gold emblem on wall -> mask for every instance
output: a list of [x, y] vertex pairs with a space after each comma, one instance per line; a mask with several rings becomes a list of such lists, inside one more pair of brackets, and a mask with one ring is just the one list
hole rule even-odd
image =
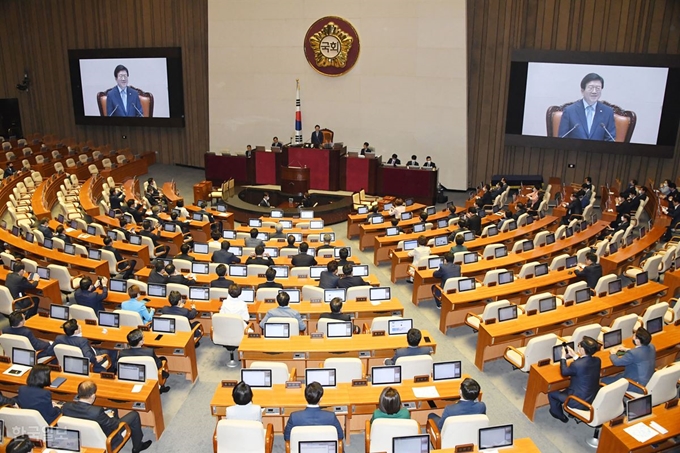
[[330, 76], [337, 76], [342, 75], [351, 70], [358, 58], [360, 47], [359, 37], [353, 26], [341, 17], [328, 16], [318, 20], [309, 28], [305, 37], [304, 49], [306, 58], [310, 65], [319, 73]]

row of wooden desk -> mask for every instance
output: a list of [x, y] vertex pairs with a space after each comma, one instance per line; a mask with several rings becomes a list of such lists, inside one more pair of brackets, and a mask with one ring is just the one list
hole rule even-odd
[[[346, 234], [348, 239], [353, 239], [359, 236], [360, 232], [360, 226], [366, 223], [368, 214], [360, 214], [356, 213], [354, 214], [349, 214], [347, 221], [347, 232]], [[414, 213], [414, 217], [418, 217], [417, 213], [426, 208], [425, 204], [415, 203], [410, 206], [405, 207], [405, 212], [410, 212]], [[388, 219], [390, 215], [388, 210], [382, 210], [378, 212], [386, 219]]]

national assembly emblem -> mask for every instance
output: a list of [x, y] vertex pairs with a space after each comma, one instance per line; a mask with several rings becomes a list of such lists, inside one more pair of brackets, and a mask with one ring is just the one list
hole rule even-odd
[[310, 65], [317, 71], [328, 76], [340, 76], [351, 70], [358, 58], [360, 47], [359, 37], [353, 26], [341, 17], [328, 16], [318, 20], [309, 28], [305, 37], [304, 49], [306, 58]]

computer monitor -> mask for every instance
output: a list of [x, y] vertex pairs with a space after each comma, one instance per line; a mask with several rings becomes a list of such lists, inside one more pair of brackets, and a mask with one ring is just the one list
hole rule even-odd
[[97, 260], [97, 261], [101, 260], [101, 252], [100, 250], [90, 249], [88, 251], [88, 258], [93, 260]]
[[33, 243], [34, 241], [34, 234], [29, 232], [27, 232], [25, 236], [25, 240], [29, 242], [29, 243]]
[[228, 272], [229, 270], [229, 276], [236, 277], [246, 277], [247, 275], [247, 266], [245, 265], [237, 265], [231, 264], [233, 265], [229, 265]]
[[410, 220], [413, 218], [413, 213], [411, 212], [402, 212], [399, 219], [403, 221]]
[[448, 238], [445, 234], [444, 236], [441, 236], [435, 237], [434, 241], [434, 245], [437, 246], [444, 246], [448, 244]]
[[224, 239], [228, 239], [232, 240], [237, 238], [237, 235], [236, 231], [232, 230], [223, 230], [222, 232], [222, 236]]
[[415, 249], [418, 245], [417, 240], [406, 240], [408, 241], [404, 241], [404, 251], [409, 251]]
[[247, 303], [248, 304], [254, 303], [255, 295], [255, 291], [252, 287], [248, 288], [241, 287], [241, 294], [240, 299]]
[[591, 298], [591, 293], [589, 288], [582, 288], [584, 289], [577, 290], [575, 293], [575, 303], [578, 304], [589, 301]]
[[172, 223], [167, 223], [163, 224], [163, 231], [172, 233], [176, 232], [178, 227], [176, 224]]
[[440, 267], [442, 263], [442, 258], [437, 256], [432, 257], [428, 258], [428, 268], [431, 269], [435, 269]]
[[641, 239], [645, 236], [647, 231], [645, 227], [643, 226], [641, 226], [639, 231], [640, 239]]
[[476, 287], [476, 282], [474, 278], [466, 278], [458, 280], [458, 291], [460, 292], [464, 292], [474, 290]]
[[478, 436], [478, 446], [480, 451], [484, 449], [494, 449], [513, 446], [513, 424], [508, 425], [504, 425], [493, 427], [479, 429]]
[[63, 214], [59, 214], [57, 217], [57, 219], [58, 223], [62, 223], [63, 225], [65, 218]]
[[633, 242], [634, 238], [632, 234], [628, 234], [625, 238], [626, 247], [630, 246]]
[[380, 215], [376, 216], [370, 217], [370, 223], [373, 224], [381, 224], [384, 222], [384, 218], [381, 216]]
[[43, 242], [43, 246], [48, 249], [51, 250], [53, 249], [53, 243], [52, 239], [48, 238], [45, 238]]
[[310, 266], [310, 275], [309, 275], [311, 279], [320, 279], [320, 277], [321, 273], [327, 270], [327, 266]]
[[508, 252], [507, 253], [507, 248], [504, 246], [502, 246], [495, 249], [494, 250], [494, 257], [497, 258], [501, 258], [507, 256]]
[[419, 223], [413, 225], [413, 233], [418, 233], [422, 232], [426, 230], [426, 226], [425, 223]]
[[71, 255], [75, 255], [75, 245], [73, 244], [65, 244], [64, 247], [64, 253], [67, 254]]
[[548, 298], [540, 299], [539, 302], [539, 312], [542, 313], [552, 311], [556, 309], [556, 298], [553, 296]]
[[143, 383], [146, 381], [146, 367], [144, 364], [128, 363], [124, 363], [118, 362], [117, 367], [117, 376], [119, 380]]
[[379, 366], [371, 368], [371, 385], [392, 385], [401, 383], [401, 366]]
[[278, 222], [284, 230], [287, 229], [291, 229], [293, 226], [293, 221], [291, 220], [283, 220], [283, 219]]
[[13, 347], [12, 350], [12, 363], [15, 364], [32, 367], [36, 364], [36, 354], [35, 350]]
[[393, 208], [393, 203], [385, 203], [383, 206], [383, 210], [387, 211]]
[[290, 327], [288, 323], [277, 323], [267, 322], [264, 326], [264, 337], [266, 338], [285, 339], [290, 338]]
[[386, 236], [394, 236], [399, 234], [399, 230], [398, 227], [388, 227], [386, 230]]
[[74, 374], [84, 376], [89, 376], [89, 372], [90, 368], [89, 359], [82, 357], [78, 357], [65, 355], [63, 361], [63, 369], [64, 373]]
[[209, 247], [207, 243], [195, 242], [194, 245], [193, 251], [197, 254], [208, 254], [209, 252]]
[[578, 258], [575, 256], [570, 256], [566, 258], [565, 263], [565, 267], [568, 269], [576, 267], [578, 263]]
[[307, 386], [313, 382], [317, 382], [323, 387], [336, 387], [336, 368], [319, 368], [317, 369], [305, 369], [305, 382]]
[[333, 299], [337, 297], [341, 299], [344, 302], [346, 299], [346, 288], [337, 288], [333, 289], [324, 289], [324, 302], [328, 303]]
[[609, 244], [609, 254], [615, 254], [618, 250], [618, 244], [615, 242], [613, 242]]
[[262, 227], [262, 220], [258, 218], [250, 218], [248, 221], [248, 226], [251, 228], [258, 228]]
[[565, 230], [565, 236], [568, 238], [572, 237], [574, 232], [572, 227], [567, 227]]
[[460, 379], [462, 375], [461, 368], [461, 361], [450, 361], [448, 362], [443, 362], [433, 363], [433, 381], [445, 380]]
[[617, 279], [608, 283], [608, 295], [612, 295], [621, 292], [622, 288], [622, 283], [621, 279]]
[[189, 299], [192, 300], [202, 301], [206, 301], [210, 300], [210, 293], [209, 295], [210, 287], [197, 287], [193, 286], [189, 288]]
[[333, 252], [333, 253], [335, 259], [339, 259], [340, 257], [340, 252], [342, 249], [346, 249], [348, 253], [348, 257], [351, 257], [352, 255], [352, 248], [350, 247], [334, 247]]
[[80, 452], [81, 448], [80, 431], [72, 429], [63, 429], [65, 428], [47, 426], [45, 429], [45, 451], [50, 451], [55, 450], [61, 452]]
[[622, 343], [622, 333], [621, 329], [618, 329], [603, 333], [603, 345], [604, 349], [609, 349], [619, 345]]
[[437, 228], [443, 229], [448, 227], [448, 219], [439, 219], [437, 222]]
[[646, 330], [652, 335], [662, 331], [663, 329], [663, 317], [656, 317], [658, 318], [649, 319], [646, 324]]
[[422, 434], [418, 435], [394, 437], [392, 437], [392, 453], [430, 453], [430, 442], [428, 434]]
[[204, 275], [210, 274], [209, 273], [209, 264], [204, 262], [192, 262], [191, 272], [195, 274]]
[[427, 206], [425, 210], [428, 215], [429, 216], [434, 215], [436, 212], [436, 207], [434, 206]]
[[120, 325], [120, 314], [118, 313], [102, 311], [97, 312], [98, 320], [98, 326], [118, 328]]
[[227, 205], [223, 204], [217, 204], [216, 206], [216, 210], [221, 213], [226, 213], [227, 211]]
[[350, 321], [336, 321], [326, 323], [326, 334], [327, 338], [351, 338], [353, 333], [353, 323]]
[[118, 239], [118, 235], [116, 231], [108, 231], [106, 235], [114, 241], [115, 241]]
[[175, 322], [177, 321], [173, 318], [153, 317], [151, 327], [154, 332], [174, 334], [176, 331], [176, 327]]
[[167, 288], [165, 284], [154, 284], [150, 283], [148, 284], [147, 285], [147, 292], [148, 296], [165, 298], [167, 295]]
[[38, 266], [37, 269], [37, 273], [42, 280], [49, 280], [50, 278], [50, 269], [43, 267]]
[[626, 401], [626, 412], [627, 422], [629, 423], [652, 414], [652, 395], [648, 394], [638, 398]]
[[517, 223], [515, 220], [511, 219], [512, 220], [508, 220], [508, 229], [509, 231], [513, 231], [517, 229]]
[[406, 335], [411, 328], [413, 328], [413, 319], [401, 318], [397, 319], [388, 320], [388, 335]]
[[323, 229], [324, 227], [324, 221], [322, 220], [311, 220], [309, 223], [309, 228], [310, 230], [314, 230]]
[[78, 228], [78, 223], [75, 218], [70, 221], [70, 228], [74, 229], [72, 230], [77, 230]]
[[364, 206], [359, 206], [357, 209], [357, 214], [361, 215], [369, 213], [368, 212], [368, 207]]
[[288, 235], [292, 235], [295, 239], [296, 244], [297, 243], [302, 242], [303, 238], [303, 237], [302, 233], [288, 233]]
[[414, 200], [410, 198], [405, 200], [405, 206], [408, 207], [413, 205], [414, 204]]
[[312, 210], [300, 210], [300, 219], [306, 219], [310, 220], [314, 218], [314, 211]]
[[352, 275], [355, 276], [361, 277], [365, 277], [369, 275], [369, 269], [368, 265], [353, 265], [352, 268]]
[[259, 232], [257, 235], [257, 239], [261, 240], [262, 241], [268, 241], [269, 239], [269, 233], [263, 232]]
[[270, 213], [270, 217], [273, 218], [281, 218], [285, 215], [284, 214], [283, 210], [277, 209], [273, 209]]
[[639, 273], [636, 276], [636, 285], [639, 286], [648, 283], [648, 272], [644, 271]]
[[232, 253], [237, 256], [239, 256], [239, 257], [243, 255], [243, 247], [239, 246], [233, 246], [233, 245], [229, 247], [228, 252]]
[[337, 453], [338, 449], [338, 441], [334, 440], [330, 440], [326, 441], [300, 441], [298, 444], [298, 453]]
[[111, 292], [123, 293], [127, 293], [127, 282], [126, 280], [116, 279], [111, 279], [109, 283], [109, 288]]
[[546, 236], [545, 241], [546, 245], [550, 245], [554, 243], [555, 241], [555, 237], [554, 233], [551, 233]]
[[96, 235], [96, 228], [92, 225], [88, 225], [86, 230], [87, 234], [92, 235]]
[[130, 238], [130, 244], [135, 245], [140, 245], [142, 244], [142, 240], [141, 236], [137, 235], [131, 235]]
[[[552, 354], [553, 362], [557, 363], [561, 360], [562, 352], [563, 348], [565, 347], [561, 344], [553, 346]], [[575, 349], [575, 345], [573, 341], [571, 341], [567, 343], [567, 347], [571, 347], [573, 351]]]
[[463, 262], [464, 264], [468, 264], [477, 263], [479, 258], [478, 254], [473, 252], [468, 252], [463, 255]]
[[283, 292], [285, 292], [289, 297], [289, 303], [291, 304], [300, 303], [301, 299], [301, 290], [297, 289], [288, 288], [280, 290], [279, 290], [277, 294]]
[[276, 274], [276, 278], [287, 279], [289, 275], [289, 269], [291, 269], [287, 266], [281, 265], [275, 265], [270, 267], [275, 270]]
[[494, 236], [499, 234], [498, 228], [495, 226], [489, 226], [487, 229], [487, 236], [489, 237]]
[[391, 300], [391, 287], [370, 287], [369, 290], [369, 301], [376, 301]]
[[518, 314], [517, 313], [517, 306], [513, 305], [509, 305], [511, 306], [500, 308], [498, 311], [498, 322], [502, 322], [510, 320], [517, 319]]
[[56, 304], [50, 304], [50, 318], [57, 319], [65, 321], [69, 319], [69, 307], [64, 305]]
[[11, 234], [15, 236], [19, 236], [19, 227], [15, 225], [12, 228]]
[[514, 278], [512, 271], [505, 271], [507, 272], [503, 272], [498, 275], [498, 284], [501, 285], [511, 283], [513, 282]]
[[547, 263], [543, 263], [543, 264], [536, 265], [534, 269], [534, 273], [535, 277], [538, 277], [546, 275], [549, 273], [549, 268]]

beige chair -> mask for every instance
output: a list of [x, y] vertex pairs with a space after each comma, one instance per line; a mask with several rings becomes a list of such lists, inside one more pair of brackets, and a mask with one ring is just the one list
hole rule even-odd
[[86, 320], [93, 320], [97, 321], [98, 317], [93, 308], [86, 306], [75, 304], [69, 306], [69, 317], [73, 319], [85, 321]]
[[134, 311], [119, 309], [117, 309], [113, 312], [119, 314], [119, 323], [120, 327], [137, 327], [145, 324], [141, 316], [138, 312]]
[[336, 370], [336, 384], [345, 383], [350, 383], [355, 379], [363, 379], [365, 374], [363, 364], [359, 358], [344, 358], [327, 358], [323, 363], [323, 368], [332, 368]]
[[[8, 317], [15, 309], [17, 302], [24, 301], [32, 301], [32, 296], [24, 296], [20, 298], [16, 299], [13, 298], [11, 293], [6, 286], [2, 285], [0, 288], [0, 313]], [[27, 307], [21, 311], [27, 311], [33, 307]]]
[[372, 424], [369, 419], [366, 422], [365, 435], [365, 453], [374, 453], [385, 452], [392, 453], [393, 437], [411, 436], [420, 434], [420, 427], [417, 421], [410, 419], [406, 420], [402, 419], [393, 419], [382, 418], [374, 420]]
[[416, 376], [421, 376], [425, 375], [429, 376], [432, 374], [433, 364], [433, 358], [429, 355], [419, 355], [415, 356], [409, 356], [399, 357], [394, 364], [401, 366], [401, 378], [404, 380], [412, 379]]
[[663, 319], [668, 311], [669, 305], [667, 302], [660, 302], [649, 306], [645, 311], [642, 316], [638, 316], [638, 321], [633, 329], [636, 330], [641, 326], [647, 328], [647, 324], [650, 320], [661, 317]]
[[294, 368], [293, 374], [289, 371], [288, 367], [285, 363], [264, 361], [255, 361], [250, 364], [249, 369], [270, 370], [272, 371], [272, 384], [285, 384], [286, 381], [291, 381], [295, 380], [296, 373]]
[[338, 443], [338, 453], [343, 452], [342, 441], [338, 439], [338, 433], [335, 426], [321, 425], [319, 426], [296, 426], [291, 431], [290, 440], [285, 442], [286, 453], [294, 453], [299, 452], [299, 443], [302, 441], [323, 441], [336, 440]]
[[[66, 416], [62, 416], [57, 421], [58, 427], [68, 429], [76, 430], [80, 432], [81, 446], [94, 449], [102, 450], [108, 453], [118, 453], [123, 447], [131, 436], [131, 431], [128, 424], [121, 421], [116, 428], [107, 437], [101, 427], [96, 421]], [[115, 449], [113, 446], [113, 441], [119, 433], [122, 437], [122, 441]]]
[[662, 255], [653, 255], [641, 263], [642, 267], [632, 266], [628, 266], [624, 273], [625, 276], [634, 280], [636, 279], [637, 275], [643, 272], [648, 272], [648, 281], [655, 281], [659, 279], [659, 272], [661, 268], [662, 264], [661, 264], [663, 257]]
[[613, 274], [609, 274], [601, 277], [598, 281], [595, 287], [594, 291], [596, 295], [604, 294], [608, 294], [608, 287], [609, 283], [615, 281], [619, 277]]
[[45, 428], [49, 426], [41, 414], [37, 410], [31, 409], [22, 409], [5, 406], [0, 409], [0, 418], [4, 423], [5, 432], [10, 436], [14, 433], [24, 433], [29, 434], [30, 438], [45, 441]]
[[573, 335], [561, 336], [561, 337], [564, 342], [568, 342], [573, 341], [575, 346], [579, 345], [579, 344], [585, 336], [595, 339], [597, 339], [601, 331], [602, 327], [600, 324], [595, 323], [591, 324], [582, 326], [576, 328], [572, 334]]
[[555, 334], [551, 333], [544, 335], [532, 338], [524, 347], [515, 348], [514, 346], [508, 346], [504, 354], [504, 358], [514, 367], [524, 372], [529, 372], [531, 366], [541, 360], [552, 358], [552, 347], [562, 343]]
[[573, 283], [567, 286], [563, 295], [563, 299], [565, 303], [568, 302], [576, 302], [576, 292], [583, 290], [588, 289], [587, 283], [584, 280], [579, 282]]
[[602, 344], [603, 333], [609, 332], [613, 330], [617, 330], [620, 329], [622, 333], [622, 340], [633, 337], [634, 328], [638, 320], [637, 314], [633, 313], [632, 314], [624, 315], [619, 317], [614, 320], [610, 326], [605, 326], [601, 328], [602, 333], [598, 337], [598, 341]]
[[655, 406], [662, 404], [677, 397], [677, 384], [680, 379], [680, 363], [676, 362], [666, 367], [659, 369], [653, 374], [646, 386], [643, 386], [633, 381], [627, 381], [639, 390], [634, 391], [628, 390], [626, 396], [630, 398], [636, 398], [650, 394], [652, 395], [652, 405]]
[[435, 449], [454, 449], [457, 445], [472, 444], [477, 445], [479, 429], [488, 427], [489, 423], [488, 415], [483, 414], [476, 414], [472, 415], [466, 415], [447, 417], [440, 432], [435, 421], [430, 419], [427, 421], [426, 430], [430, 437], [430, 440]]
[[243, 320], [239, 315], [233, 314], [227, 314], [215, 313], [212, 318], [211, 338], [214, 344], [224, 346], [230, 353], [230, 360], [227, 366], [231, 368], [238, 366], [234, 354], [241, 342], [244, 336], [243, 324]]
[[466, 314], [465, 324], [472, 328], [475, 332], [479, 331], [479, 328], [482, 323], [487, 323], [492, 319], [494, 323], [498, 318], [498, 309], [506, 307], [511, 303], [507, 300], [500, 300], [498, 301], [492, 302], [485, 305], [483, 313], [480, 315], [470, 312]]
[[[64, 369], [64, 356], [80, 357], [84, 357], [82, 351], [79, 347], [63, 344], [59, 344], [54, 347], [54, 353], [57, 358], [58, 364]], [[101, 366], [108, 369], [110, 362], [111, 364], [110, 357], [106, 354], [102, 354], [105, 356], [105, 360], [101, 364]], [[92, 370], [92, 363], [90, 367]]]
[[[6, 356], [12, 357], [12, 352], [14, 348], [24, 349], [33, 351], [37, 353], [42, 351], [36, 351], [27, 337], [20, 335], [16, 335], [8, 333], [5, 333], [0, 336], [0, 344]], [[43, 364], [54, 360], [54, 355], [37, 359], [37, 362]]]
[[266, 429], [261, 422], [246, 420], [240, 420], [220, 419], [217, 424], [213, 440], [214, 448], [215, 453], [272, 453], [274, 436], [272, 424], [267, 424]]

